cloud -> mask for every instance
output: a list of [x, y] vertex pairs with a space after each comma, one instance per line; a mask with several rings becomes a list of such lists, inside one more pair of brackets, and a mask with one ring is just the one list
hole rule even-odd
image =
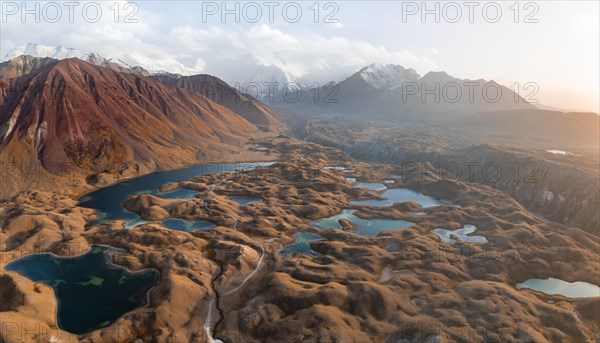
[[[499, 31], [496, 25], [445, 25], [397, 24], [397, 4], [391, 1], [367, 7], [359, 2], [342, 2], [334, 17], [339, 23], [325, 23], [325, 17], [332, 13], [332, 8], [320, 8], [321, 21], [315, 23], [312, 10], [305, 7], [305, 15], [299, 23], [291, 23], [280, 20], [280, 6], [273, 22], [264, 20], [257, 23], [222, 23], [218, 15], [209, 23], [201, 23], [201, 2], [188, 1], [184, 4], [153, 1], [140, 2], [134, 17], [138, 23], [125, 23], [129, 13], [124, 7], [130, 3], [122, 0], [116, 3], [120, 10], [115, 24], [114, 1], [94, 1], [102, 7], [103, 15], [98, 22], [90, 23], [81, 19], [81, 9], [87, 2], [80, 2], [73, 24], [63, 18], [57, 24], [46, 21], [21, 23], [21, 15], [15, 15], [2, 22], [0, 33], [0, 58], [18, 46], [28, 42], [71, 47], [90, 52], [97, 52], [108, 58], [119, 58], [131, 64], [140, 64], [156, 70], [169, 70], [180, 73], [211, 73], [226, 80], [243, 82], [261, 66], [274, 65], [309, 82], [337, 81], [371, 63], [393, 63], [416, 69], [421, 76], [431, 70], [444, 70], [453, 75], [474, 78], [503, 78], [516, 81], [533, 80], [571, 89], [598, 89], [598, 3], [581, 3], [577, 8], [558, 2], [544, 5], [544, 19], [535, 25], [508, 25]], [[597, 91], [590, 103], [598, 103]], [[482, 44], [470, 44], [474, 37]], [[492, 65], [497, 71], [485, 69]], [[32, 7], [35, 2], [27, 2], [27, 6]], [[487, 63], [472, 63], [473, 59]], [[555, 68], [558, 64], [569, 68]]]
[[[188, 51], [189, 57], [202, 58], [206, 63], [204, 72], [212, 73], [227, 79], [231, 67], [226, 64], [242, 64], [255, 71], [257, 66], [274, 65], [292, 74], [320, 82], [336, 80], [371, 63], [393, 63], [428, 71], [436, 67], [435, 63], [408, 50], [390, 51], [383, 46], [336, 35], [331, 36], [310, 32], [291, 34], [264, 24], [250, 27], [244, 30], [238, 29], [226, 30], [214, 27], [210, 28], [196, 29], [186, 26], [173, 28], [167, 41], [177, 43], [172, 49], [179, 50], [180, 57], [183, 51]], [[248, 73], [237, 73], [239, 82], [245, 82]]]
[[[338, 79], [371, 63], [395, 63], [422, 70], [435, 68], [435, 63], [408, 50], [390, 51], [383, 46], [342, 36], [340, 30], [328, 31], [329, 35], [313, 31], [308, 28], [293, 32], [266, 24], [259, 24], [240, 27], [223, 25], [219, 26], [207, 26], [190, 22], [182, 25], [177, 21], [147, 10], [137, 10], [135, 17], [138, 23], [126, 23], [125, 1], [121, 1], [119, 16], [115, 19], [108, 3], [100, 2], [104, 14], [98, 22], [91, 23], [76, 19], [75, 24], [64, 20], [58, 23], [21, 23], [16, 20], [3, 25], [1, 41], [3, 56], [16, 46], [28, 42], [50, 45], [63, 45], [86, 51], [96, 52], [108, 58], [119, 58], [133, 65], [138, 64], [152, 70], [165, 70], [184, 74], [206, 72], [225, 78], [228, 82], [235, 81], [242, 82], [260, 66], [274, 65], [289, 73], [319, 82]], [[330, 26], [338, 29], [345, 27], [339, 22]]]
[[582, 34], [595, 34], [597, 35], [600, 30], [598, 16], [592, 17], [586, 14], [582, 13], [577, 13], [571, 20], [570, 24], [570, 28], [577, 33]]

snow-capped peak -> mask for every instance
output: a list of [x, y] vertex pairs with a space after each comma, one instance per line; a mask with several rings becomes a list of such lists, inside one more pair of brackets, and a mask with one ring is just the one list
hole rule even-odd
[[291, 93], [294, 97], [297, 91], [301, 91], [308, 88], [302, 80], [289, 72], [275, 65], [266, 65], [257, 61], [255, 65], [249, 65], [243, 70], [237, 73], [233, 73], [223, 78], [227, 83], [245, 93], [263, 102], [268, 103], [278, 101], [286, 94]]
[[[59, 60], [71, 58], [77, 58], [92, 64], [107, 67], [115, 64], [123, 68], [132, 69], [137, 65], [152, 73], [170, 72], [185, 75], [190, 75], [193, 71], [177, 61], [169, 58], [154, 58], [146, 56], [128, 56], [123, 59], [119, 58], [106, 58], [95, 52], [85, 52], [75, 49], [62, 46], [48, 46], [39, 44], [27, 43], [16, 48], [5, 57], [2, 61], [7, 61], [23, 55], [27, 55], [40, 58], [50, 58]], [[130, 62], [123, 61], [125, 59]]]
[[417, 81], [420, 77], [414, 69], [407, 69], [402, 66], [391, 64], [383, 65], [374, 63], [360, 70], [359, 73], [360, 77], [366, 82], [377, 89], [382, 89], [393, 90], [402, 87], [403, 83]]
[[303, 89], [305, 87], [299, 79], [295, 76], [274, 65], [270, 65], [259, 68], [250, 79], [249, 82], [259, 83], [260, 85], [272, 83], [276, 83], [278, 89], [282, 89], [288, 87], [292, 87], [294, 88], [299, 86]]
[[115, 63], [125, 68], [132, 68], [128, 64], [120, 60], [107, 59], [97, 53], [91, 52], [85, 52], [75, 49], [62, 46], [49, 46], [31, 43], [27, 43], [17, 47], [7, 55], [5, 57], [2, 61], [6, 61], [25, 55], [41, 58], [50, 58], [60, 60], [71, 58], [77, 58], [92, 64], [103, 66], [105, 66], [109, 63]]

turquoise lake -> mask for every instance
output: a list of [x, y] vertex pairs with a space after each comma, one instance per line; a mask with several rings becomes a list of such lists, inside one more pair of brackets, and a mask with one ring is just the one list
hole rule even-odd
[[411, 201], [418, 203], [424, 208], [428, 208], [443, 205], [451, 205], [451, 202], [443, 200], [428, 196], [419, 192], [403, 188], [399, 188], [395, 189], [389, 189], [381, 194], [386, 200], [370, 199], [371, 200], [352, 201], [352, 204], [357, 205], [362, 205], [386, 207], [392, 206], [395, 203]]
[[228, 199], [237, 203], [241, 206], [249, 205], [250, 204], [262, 202], [264, 200], [261, 198], [256, 197], [236, 196], [230, 196]]
[[353, 214], [357, 210], [344, 210], [343, 212], [337, 215], [312, 222], [313, 226], [323, 229], [341, 229], [342, 227], [338, 221], [344, 219], [351, 221], [356, 227], [355, 229], [348, 231], [364, 236], [375, 236], [380, 232], [386, 230], [396, 230], [405, 228], [415, 224], [414, 223], [402, 220], [374, 219], [362, 219]]
[[163, 220], [162, 225], [170, 229], [180, 231], [189, 232], [193, 232], [199, 230], [203, 230], [212, 228], [216, 226], [214, 223], [207, 221], [192, 221], [176, 218], [171, 219]]
[[320, 255], [310, 247], [310, 242], [316, 241], [325, 239], [320, 235], [308, 232], [301, 232], [294, 235], [295, 242], [287, 246], [280, 251], [280, 254], [286, 256], [292, 255], [296, 253], [299, 253], [314, 256]]
[[600, 287], [586, 282], [577, 281], [572, 283], [558, 279], [552, 278], [546, 279], [530, 279], [516, 285], [517, 289], [527, 288], [545, 293], [551, 295], [556, 295], [556, 294], [571, 298], [590, 297], [600, 297]]

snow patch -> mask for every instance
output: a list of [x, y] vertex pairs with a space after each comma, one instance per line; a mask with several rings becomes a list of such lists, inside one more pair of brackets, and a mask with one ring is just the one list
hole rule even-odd
[[546, 152], [554, 154], [563, 155], [575, 155], [573, 153], [561, 150], [546, 150]]
[[5, 138], [9, 136], [13, 130], [16, 122], [16, 116], [14, 115], [9, 118], [8, 122], [3, 125], [0, 129], [0, 138], [3, 142]]
[[265, 92], [269, 86], [274, 84], [276, 90], [280, 90], [287, 89], [291, 91], [296, 91], [298, 88], [306, 90], [307, 86], [292, 74], [274, 65], [260, 67], [246, 82], [246, 84], [255, 83], [263, 87], [263, 92]]
[[385, 65], [379, 64], [372, 64], [359, 71], [359, 75], [365, 82], [378, 89], [394, 90], [402, 87], [404, 83], [417, 81], [420, 77], [414, 69], [407, 69], [399, 65], [389, 64]]
[[40, 144], [43, 139], [44, 139], [46, 135], [46, 131], [48, 126], [48, 123], [45, 121], [43, 121], [40, 126], [36, 129], [36, 131], [34, 139], [34, 144], [36, 145]]
[[554, 195], [551, 191], [545, 190], [544, 190], [542, 194], [542, 198], [545, 202], [549, 202], [553, 200], [554, 199]]
[[105, 65], [109, 62], [117, 63], [123, 67], [127, 68], [131, 67], [129, 65], [120, 60], [109, 60], [93, 52], [85, 52], [75, 49], [62, 46], [49, 46], [31, 43], [27, 43], [17, 47], [13, 51], [6, 55], [2, 61], [6, 61], [25, 55], [40, 58], [50, 58], [60, 60], [72, 58], [77, 58], [86, 62], [98, 65]]
[[116, 64], [124, 68], [131, 69], [135, 66], [139, 66], [154, 74], [167, 72], [184, 75], [190, 75], [196, 73], [194, 70], [171, 58], [156, 58], [143, 55], [135, 55], [127, 56], [127, 62], [119, 58], [106, 58], [94, 52], [86, 52], [75, 49], [62, 46], [49, 46], [31, 43], [27, 43], [19, 46], [9, 53], [5, 57], [1, 62], [8, 61], [17, 57], [25, 55], [41, 58], [50, 58], [60, 60], [72, 58], [77, 58], [92, 64], [107, 67], [112, 63]]

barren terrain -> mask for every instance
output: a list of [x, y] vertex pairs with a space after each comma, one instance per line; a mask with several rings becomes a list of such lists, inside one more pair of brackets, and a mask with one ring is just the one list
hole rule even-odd
[[[96, 217], [92, 210], [78, 207], [73, 190], [24, 192], [0, 203], [2, 223], [2, 265], [29, 253], [51, 251], [63, 256], [84, 253], [91, 244], [104, 244], [128, 250], [128, 254], [116, 255], [115, 262], [131, 269], [156, 268], [161, 272], [159, 282], [150, 294], [150, 306], [129, 312], [113, 325], [76, 338], [56, 328], [56, 302], [50, 288], [5, 270], [0, 277], [2, 295], [10, 295], [11, 302], [2, 304], [2, 322], [16, 324], [2, 331], [2, 340], [66, 338], [81, 341], [207, 341], [209, 335], [227, 342], [291, 341], [350, 342], [383, 341], [483, 341], [588, 342], [596, 339], [600, 321], [598, 297], [573, 299], [514, 288], [525, 279], [555, 277], [563, 280], [596, 283], [600, 276], [599, 238], [582, 230], [550, 221], [529, 211], [502, 190], [458, 179], [440, 181], [426, 164], [419, 165], [420, 178], [403, 182], [398, 165], [359, 162], [337, 149], [282, 137], [256, 142], [270, 154], [278, 154], [280, 162], [250, 171], [207, 175], [176, 184], [165, 185], [165, 190], [181, 187], [200, 191], [193, 200], [170, 200], [147, 195], [132, 195], [123, 205], [151, 222], [126, 230], [122, 221], [108, 222], [86, 230], [85, 225]], [[351, 201], [379, 197], [378, 192], [354, 187], [345, 179], [348, 175], [367, 182], [381, 182], [394, 176], [396, 181], [388, 187], [406, 187], [450, 201], [459, 206], [442, 206], [423, 209], [416, 203], [400, 203], [388, 208], [350, 205]], [[358, 236], [346, 222], [344, 230], [317, 229], [310, 222], [337, 214], [346, 208], [356, 208], [360, 218], [402, 219], [416, 224], [408, 228], [383, 232], [373, 237]], [[471, 223], [490, 243], [483, 245], [472, 243], [445, 244], [431, 231], [435, 228], [457, 229]], [[281, 256], [278, 251], [294, 241], [292, 235], [301, 231], [316, 232], [326, 239], [310, 243], [318, 257], [305, 255]], [[213, 221], [218, 227], [190, 233], [166, 229], [158, 222], [166, 217]], [[227, 198], [232, 195], [259, 197], [264, 201], [241, 207]], [[354, 172], [345, 173], [326, 166], [342, 166]], [[20, 324], [39, 329], [26, 332]], [[212, 320], [205, 325], [209, 312]]]

